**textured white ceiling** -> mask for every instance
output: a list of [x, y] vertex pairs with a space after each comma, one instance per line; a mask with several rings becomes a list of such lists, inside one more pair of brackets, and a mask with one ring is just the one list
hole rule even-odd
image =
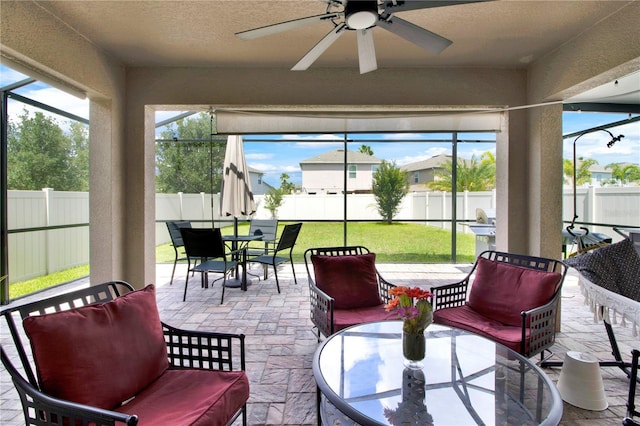
[[[333, 23], [326, 21], [307, 27], [248, 41], [240, 40], [234, 33], [241, 31], [303, 17], [321, 14], [326, 11], [326, 2], [319, 0], [300, 0], [144, 1], [37, 1], [41, 6], [94, 44], [129, 66], [290, 68], [327, 33], [333, 28]], [[528, 0], [498, 0], [403, 12], [397, 16], [452, 40], [453, 44], [439, 55], [432, 54], [381, 28], [374, 28], [374, 36], [378, 68], [411, 67], [449, 67], [526, 68], [528, 64], [545, 56], [607, 17], [628, 5], [635, 0], [615, 1], [564, 0], [560, 1]], [[358, 67], [356, 37], [355, 32], [349, 31], [327, 50], [311, 67]], [[609, 101], [639, 102], [640, 94], [621, 93], [620, 84]], [[611, 96], [611, 92], [596, 92], [597, 96]]]

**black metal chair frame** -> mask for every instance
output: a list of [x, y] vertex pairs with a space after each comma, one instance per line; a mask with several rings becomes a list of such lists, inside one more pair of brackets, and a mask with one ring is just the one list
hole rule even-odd
[[250, 223], [249, 235], [260, 235], [262, 238], [254, 243], [263, 245], [261, 246], [256, 246], [250, 242], [248, 246], [246, 255], [249, 257], [253, 257], [267, 254], [275, 249], [277, 237], [278, 219], [253, 219]]
[[187, 290], [189, 279], [189, 272], [201, 274], [201, 285], [204, 289], [208, 287], [208, 273], [221, 273], [223, 282], [222, 286], [221, 303], [223, 303], [226, 285], [226, 278], [228, 273], [234, 270], [239, 263], [238, 260], [227, 259], [227, 255], [237, 259], [242, 259], [242, 250], [227, 250], [225, 245], [219, 228], [180, 228], [188, 261], [188, 269], [185, 281], [185, 285], [183, 301], [186, 301]]
[[169, 234], [172, 242], [172, 246], [175, 253], [175, 257], [170, 281], [170, 285], [172, 285], [177, 264], [180, 261], [187, 261], [188, 259], [185, 252], [185, 254], [180, 253], [180, 248], [184, 249], [184, 245], [180, 231], [180, 228], [184, 227], [191, 228], [191, 221], [168, 221], [166, 223]]
[[640, 411], [636, 410], [635, 401], [635, 397], [638, 379], [638, 368], [640, 356], [640, 350], [634, 349], [632, 352], [632, 359], [631, 368], [629, 376], [630, 380], [626, 416], [623, 420], [623, 426], [640, 426], [640, 422], [634, 421], [633, 417], [640, 416]]
[[[559, 272], [562, 276], [553, 298], [547, 304], [530, 310], [521, 312], [522, 324], [521, 346], [519, 353], [528, 358], [540, 354], [539, 364], [551, 355], [550, 347], [555, 343], [556, 323], [562, 286], [568, 269], [560, 260], [489, 250], [483, 252], [478, 256], [494, 261], [546, 272]], [[463, 280], [455, 283], [435, 287], [431, 287], [433, 311], [445, 308], [462, 306], [466, 304], [468, 292], [478, 263], [477, 259], [471, 270]], [[529, 338], [525, 336], [529, 329]], [[545, 351], [550, 353], [545, 357]]]
[[[312, 266], [311, 255], [334, 256], [342, 256], [359, 255], [369, 253], [369, 249], [363, 246], [340, 246], [338, 247], [332, 247], [310, 248], [305, 251], [304, 256], [305, 265], [307, 273], [310, 292], [310, 316], [313, 324], [317, 331], [318, 343], [323, 335], [327, 337], [335, 333], [334, 326], [334, 299], [317, 287], [311, 270]], [[384, 279], [376, 268], [376, 272], [378, 277], [378, 292], [384, 304], [388, 303], [392, 299], [388, 291], [396, 286]]]
[[[302, 226], [302, 223], [291, 224], [285, 225], [279, 240], [272, 254], [269, 253], [247, 259], [247, 262], [263, 264], [264, 265], [273, 267], [278, 293], [280, 293], [280, 289], [277, 271], [278, 265], [287, 262], [291, 263], [292, 270], [295, 284], [297, 284], [297, 280], [294, 266], [292, 252]], [[288, 251], [288, 256], [280, 256], [277, 254]], [[265, 269], [265, 279], [267, 278]]]
[[[24, 342], [21, 337], [25, 333], [18, 325], [27, 316], [61, 311], [83, 306], [107, 302], [133, 290], [131, 285], [123, 281], [111, 281], [49, 298], [3, 309], [0, 314], [7, 324], [14, 343], [12, 347], [17, 353], [25, 378], [14, 365], [5, 349], [0, 345], [0, 357], [15, 386], [21, 401], [26, 425], [65, 424], [75, 424], [103, 426], [110, 426], [123, 423], [129, 426], [136, 426], [139, 420], [136, 414], [127, 414], [98, 408], [52, 397], [42, 392], [35, 373], [35, 367], [31, 362]], [[168, 355], [170, 369], [196, 368], [201, 369], [226, 371], [246, 369], [245, 352], [245, 335], [237, 334], [183, 330], [162, 323]], [[242, 425], [247, 425], [247, 408], [245, 403], [229, 422], [230, 425], [242, 414]], [[117, 375], [117, 365], [113, 372]]]

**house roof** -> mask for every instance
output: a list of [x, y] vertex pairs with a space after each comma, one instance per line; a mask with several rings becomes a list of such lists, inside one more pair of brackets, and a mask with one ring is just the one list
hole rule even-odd
[[[314, 157], [301, 161], [299, 165], [308, 164], [334, 164], [332, 163], [342, 164], [344, 160], [344, 149], [337, 149], [335, 150], [329, 151]], [[347, 150], [347, 163], [356, 164], [380, 164], [383, 160], [377, 158], [357, 151]]]
[[451, 161], [452, 157], [451, 155], [440, 154], [432, 157], [428, 159], [415, 162], [403, 165], [400, 169], [410, 172], [427, 169], [440, 168], [445, 163]]

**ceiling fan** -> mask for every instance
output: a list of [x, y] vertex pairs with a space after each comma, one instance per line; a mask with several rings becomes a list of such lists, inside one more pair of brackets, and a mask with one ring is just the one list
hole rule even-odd
[[292, 20], [236, 33], [241, 39], [249, 40], [307, 26], [324, 21], [329, 21], [334, 25], [333, 29], [310, 50], [291, 70], [307, 70], [322, 53], [328, 49], [345, 31], [352, 30], [357, 32], [357, 39], [360, 73], [363, 74], [377, 69], [377, 64], [372, 29], [377, 26], [393, 33], [405, 39], [434, 54], [438, 54], [452, 44], [452, 41], [393, 15], [398, 12], [481, 2], [493, 0], [333, 0], [319, 0], [328, 4], [326, 13]]

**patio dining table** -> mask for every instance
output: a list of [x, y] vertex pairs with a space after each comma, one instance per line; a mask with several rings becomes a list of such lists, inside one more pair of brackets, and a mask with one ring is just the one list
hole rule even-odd
[[[224, 235], [222, 238], [225, 243], [231, 243], [231, 248], [234, 253], [234, 260], [239, 260], [242, 265], [242, 278], [238, 278], [238, 269], [236, 266], [235, 275], [235, 279], [230, 280], [226, 280], [226, 287], [235, 288], [239, 287], [245, 292], [248, 284], [246, 268], [246, 250], [249, 242], [262, 240], [262, 235]], [[237, 259], [238, 251], [242, 251], [241, 259]]]

